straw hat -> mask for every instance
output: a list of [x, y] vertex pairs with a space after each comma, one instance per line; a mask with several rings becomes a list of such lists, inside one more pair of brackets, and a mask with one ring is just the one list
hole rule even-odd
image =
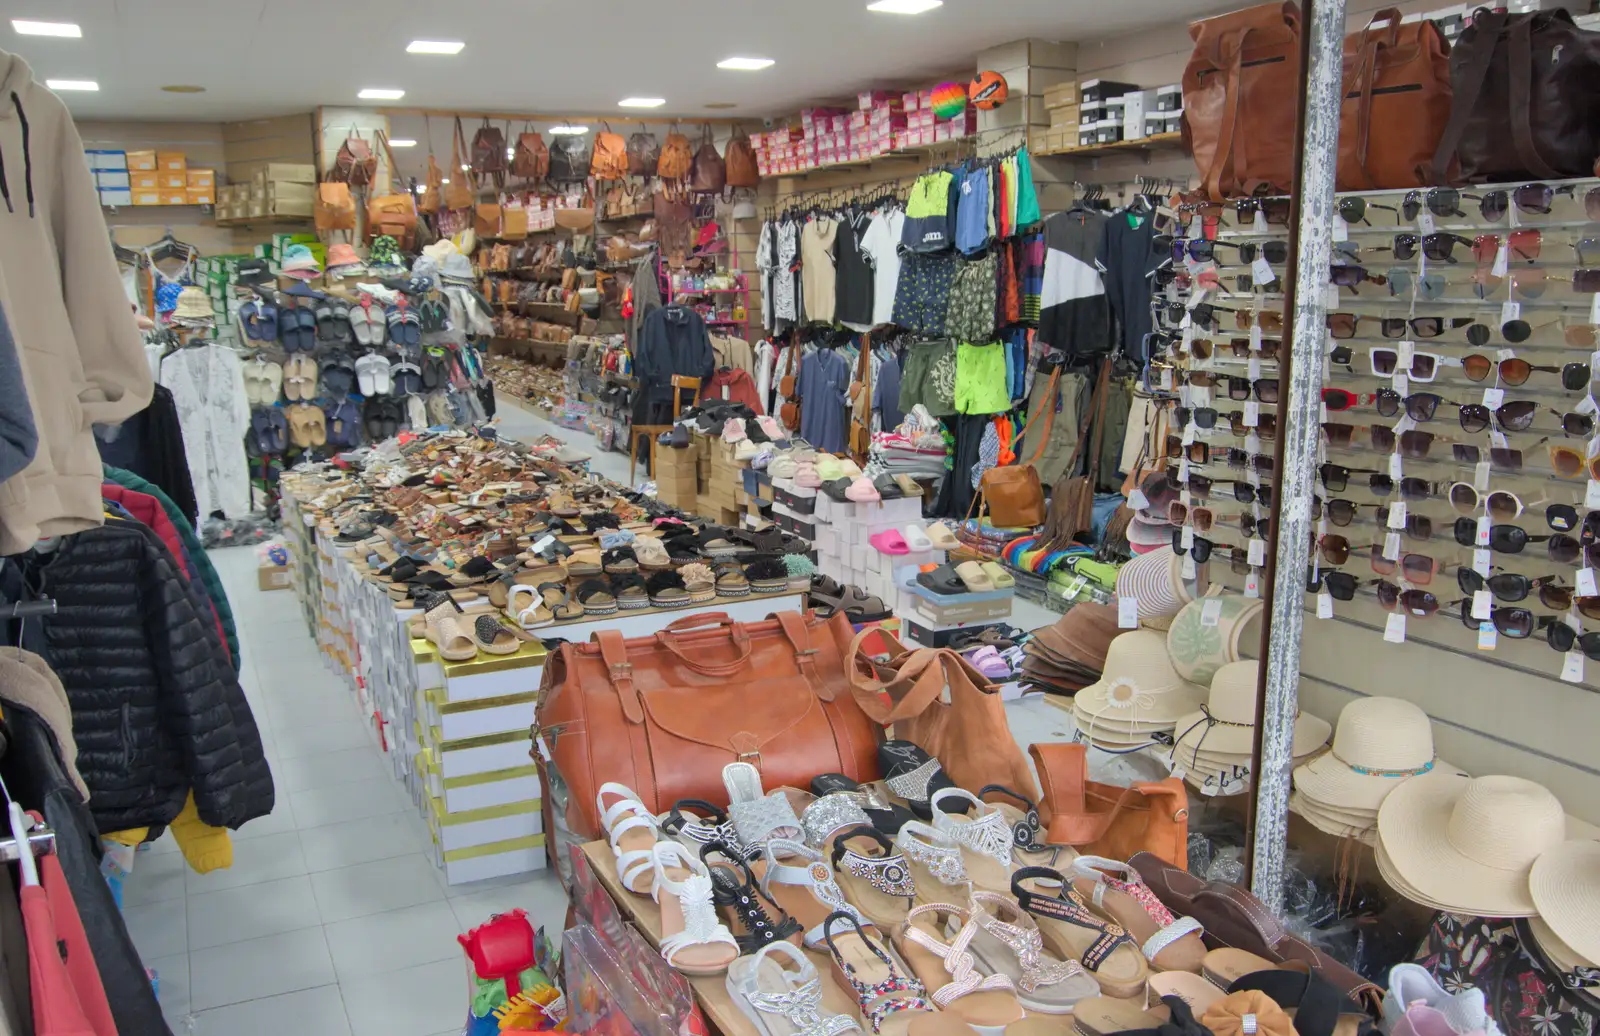
[[1458, 913], [1499, 917], [1525, 917], [1538, 912], [1529, 888], [1529, 874], [1537, 858], [1566, 839], [1566, 816], [1560, 802], [1543, 785], [1513, 776], [1489, 776], [1474, 778], [1440, 772], [1427, 780], [1406, 781], [1384, 798], [1378, 817], [1379, 842], [1398, 877], [1435, 904]]
[[[1175, 728], [1179, 735], [1175, 753], [1181, 761], [1187, 753], [1202, 746], [1211, 751], [1236, 755], [1251, 753], [1253, 748], [1259, 663], [1253, 660], [1230, 662], [1218, 668], [1212, 680], [1208, 701], [1200, 710], [1178, 719]], [[1301, 712], [1295, 720], [1292, 755], [1297, 758], [1308, 755], [1325, 743], [1332, 729], [1326, 720]]]
[[1536, 860], [1530, 874], [1529, 885], [1532, 899], [1539, 916], [1569, 952], [1591, 965], [1600, 961], [1600, 841], [1566, 841], [1551, 848]]
[[1077, 694], [1074, 699], [1075, 710], [1090, 717], [1133, 724], [1158, 724], [1166, 730], [1179, 717], [1193, 711], [1204, 697], [1204, 689], [1180, 679], [1167, 655], [1164, 635], [1143, 629], [1128, 632], [1112, 641], [1107, 653], [1105, 668], [1101, 679]]
[[1167, 534], [1168, 545], [1151, 550], [1136, 557], [1121, 567], [1116, 578], [1116, 593], [1119, 598], [1134, 597], [1138, 603], [1138, 615], [1141, 621], [1154, 617], [1175, 615], [1185, 603], [1173, 579], [1175, 554], [1170, 547], [1170, 529]]
[[204, 289], [192, 285], [183, 287], [177, 297], [175, 307], [172, 313], [172, 320], [187, 322], [211, 322], [214, 317], [211, 301]]
[[[1585, 957], [1561, 940], [1543, 917], [1535, 916], [1527, 919], [1528, 926], [1535, 942], [1551, 964], [1569, 976], [1579, 968], [1595, 969], [1600, 966], [1600, 961]], [[1583, 987], [1592, 993], [1600, 991], [1600, 982], [1592, 982]]]
[[[1260, 598], [1249, 598], [1236, 594], [1224, 594], [1189, 602], [1176, 614], [1167, 637], [1168, 652], [1181, 677], [1192, 682], [1209, 685], [1217, 669], [1224, 664], [1241, 660], [1240, 645], [1247, 642], [1254, 649], [1259, 638], [1259, 620], [1265, 604]], [[1218, 612], [1216, 625], [1208, 626], [1201, 622], [1207, 602], [1213, 602]]]
[[1127, 527], [1127, 535], [1130, 545], [1137, 547], [1158, 547], [1171, 544], [1173, 526], [1169, 523], [1146, 517], [1141, 511], [1133, 515]]
[[1316, 829], [1336, 837], [1354, 839], [1369, 845], [1376, 845], [1376, 813], [1364, 818], [1332, 811], [1306, 798], [1300, 791], [1292, 791], [1288, 809], [1302, 817]]
[[1420, 707], [1398, 698], [1371, 697], [1353, 700], [1339, 714], [1330, 751], [1293, 770], [1293, 782], [1309, 799], [1346, 809], [1376, 811], [1386, 796], [1411, 777], [1449, 766], [1434, 756], [1431, 721]]

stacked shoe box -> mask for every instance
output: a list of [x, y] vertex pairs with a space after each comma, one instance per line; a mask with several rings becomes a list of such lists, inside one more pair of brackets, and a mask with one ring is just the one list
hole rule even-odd
[[946, 647], [958, 633], [977, 633], [990, 626], [1004, 626], [1009, 622], [1015, 590], [1008, 588], [976, 593], [940, 594], [916, 582], [918, 567], [910, 565], [901, 565], [896, 568], [897, 596], [896, 611], [902, 618], [905, 638], [927, 647]]
[[690, 445], [682, 449], [659, 444], [655, 447], [654, 460], [656, 467], [654, 474], [657, 487], [657, 500], [685, 511], [695, 511], [699, 489], [699, 478], [698, 471], [700, 451], [699, 444], [705, 440], [692, 437]]
[[772, 517], [779, 527], [815, 544], [817, 537], [816, 503], [819, 496], [818, 489], [797, 486], [792, 478], [772, 476], [770, 480], [772, 495]]
[[908, 525], [922, 522], [920, 496], [870, 502], [838, 502], [820, 492], [815, 498], [814, 512], [819, 571], [845, 584], [854, 584], [870, 595], [876, 595], [892, 606], [896, 592], [894, 573], [896, 566], [915, 566], [943, 563], [945, 552], [929, 550], [900, 555], [886, 555], [870, 542], [872, 536], [890, 530], [903, 529]]
[[696, 512], [712, 521], [735, 528], [739, 523], [740, 496], [744, 489], [743, 475], [750, 465], [749, 460], [735, 460], [735, 445], [715, 437], [703, 437], [706, 475], [697, 498]]

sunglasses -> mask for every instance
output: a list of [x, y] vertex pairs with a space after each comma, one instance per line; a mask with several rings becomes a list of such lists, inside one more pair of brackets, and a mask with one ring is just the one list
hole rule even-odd
[[1400, 354], [1396, 349], [1389, 347], [1373, 347], [1368, 351], [1373, 374], [1389, 377], [1398, 372], [1403, 373], [1412, 381], [1430, 382], [1435, 379], [1439, 367], [1447, 364], [1446, 358], [1437, 353], [1423, 352], [1413, 352], [1409, 368], [1400, 368]]
[[[1587, 556], [1591, 562], [1600, 555], [1600, 551], [1594, 543], [1586, 548], [1576, 539], [1561, 533], [1549, 535], [1530, 535], [1522, 527], [1506, 524], [1491, 526], [1488, 548], [1498, 553], [1516, 554], [1524, 551], [1528, 543], [1546, 543], [1547, 556], [1558, 563], [1569, 564], [1577, 562], [1580, 556]], [[1477, 522], [1469, 518], [1459, 518], [1454, 522], [1453, 533], [1457, 544], [1470, 547], [1476, 545]]]
[[[1532, 263], [1539, 258], [1542, 248], [1542, 232], [1537, 229], [1522, 229], [1509, 232], [1506, 238], [1507, 259], [1514, 257]], [[1477, 236], [1472, 242], [1475, 259], [1480, 263], [1488, 264], [1496, 261], [1501, 241], [1499, 234], [1488, 233]]]
[[1191, 547], [1184, 547], [1182, 543], [1183, 537], [1182, 530], [1174, 530], [1172, 538], [1172, 548], [1177, 555], [1192, 554], [1193, 559], [1196, 564], [1204, 564], [1209, 560], [1214, 545], [1211, 541], [1198, 536], [1193, 537]]
[[1576, 269], [1572, 275], [1571, 287], [1574, 292], [1582, 294], [1589, 294], [1600, 293], [1600, 268]]
[[1540, 602], [1543, 606], [1560, 611], [1567, 611], [1576, 604], [1581, 614], [1587, 617], [1600, 619], [1600, 597], [1574, 597], [1573, 588], [1558, 585], [1555, 575], [1532, 578], [1519, 573], [1501, 573], [1485, 578], [1472, 568], [1463, 568], [1458, 571], [1458, 584], [1463, 594], [1469, 597], [1479, 591], [1487, 589], [1496, 600], [1514, 603], [1525, 600], [1533, 590], [1538, 589]]
[[1164, 310], [1168, 323], [1180, 324], [1187, 313], [1192, 324], [1210, 329], [1216, 327], [1216, 313], [1221, 312], [1232, 312], [1232, 310], [1206, 303], [1197, 304], [1191, 311], [1181, 303], [1169, 303]]
[[1384, 558], [1375, 552], [1370, 559], [1371, 569], [1378, 575], [1394, 575], [1397, 570], [1406, 581], [1421, 586], [1430, 585], [1439, 567], [1439, 563], [1435, 558], [1413, 553], [1403, 554], [1397, 562]]
[[1353, 576], [1339, 570], [1327, 570], [1314, 569], [1307, 572], [1306, 592], [1315, 593], [1325, 589], [1334, 599], [1342, 601], [1352, 601], [1359, 583]]
[[1575, 646], [1582, 650], [1585, 656], [1593, 660], [1600, 660], [1600, 632], [1580, 633], [1564, 622], [1554, 617], [1544, 617], [1538, 623], [1546, 629], [1547, 641], [1551, 648], [1563, 653], [1574, 649]]
[[1552, 469], [1557, 476], [1566, 479], [1590, 478], [1600, 480], [1600, 454], [1593, 459], [1586, 459], [1584, 454], [1571, 447], [1552, 444], [1548, 449]]
[[1440, 604], [1436, 596], [1431, 592], [1418, 589], [1402, 589], [1397, 585], [1386, 580], [1377, 580], [1375, 584], [1378, 603], [1387, 611], [1394, 612], [1403, 610], [1420, 617], [1432, 616], [1439, 610]]
[[1321, 520], [1325, 516], [1336, 527], [1345, 527], [1351, 524], [1359, 511], [1359, 505], [1352, 501], [1341, 499], [1324, 500], [1314, 496], [1312, 508], [1312, 521]]
[[1237, 199], [1234, 203], [1236, 218], [1241, 221], [1252, 220], [1256, 212], [1260, 212], [1265, 216], [1265, 223], [1287, 225], [1291, 212], [1291, 201], [1286, 198]]
[[1186, 446], [1178, 436], [1168, 435], [1166, 439], [1165, 459], [1172, 459], [1187, 458], [1191, 463], [1205, 464], [1210, 462], [1210, 448], [1209, 444], [1202, 442], [1191, 443]]
[[[1387, 280], [1391, 296], [1398, 297], [1410, 297], [1413, 293], [1413, 274], [1408, 268], [1396, 266], [1388, 269], [1384, 275]], [[1429, 301], [1435, 300], [1443, 296], [1447, 288], [1447, 280], [1443, 274], [1429, 273], [1414, 279], [1416, 294]]]
[[1460, 191], [1450, 188], [1435, 188], [1426, 191], [1412, 190], [1405, 195], [1400, 209], [1405, 219], [1415, 221], [1425, 204], [1430, 213], [1441, 216], [1465, 216], [1459, 207], [1462, 196]]
[[1180, 428], [1188, 426], [1192, 421], [1198, 429], [1208, 430], [1215, 426], [1218, 414], [1217, 409], [1206, 407], [1199, 408], [1179, 406], [1174, 408], [1173, 413], [1174, 419]]
[[1288, 255], [1288, 242], [1280, 240], [1268, 240], [1259, 244], [1253, 243], [1246, 243], [1239, 246], [1239, 253], [1241, 260], [1245, 263], [1253, 263], [1259, 257], [1263, 258], [1270, 264], [1281, 264], [1287, 261]]
[[1427, 459], [1436, 436], [1429, 432], [1413, 429], [1396, 436], [1393, 430], [1382, 426], [1370, 426], [1369, 431], [1372, 448], [1380, 452], [1389, 453], [1399, 452], [1405, 459]]
[[1321, 401], [1330, 412], [1342, 412], [1374, 401], [1376, 397], [1372, 394], [1359, 394], [1336, 388], [1323, 388], [1321, 392]]
[[1501, 428], [1510, 431], [1525, 431], [1531, 427], [1539, 405], [1531, 401], [1511, 401], [1493, 410], [1481, 404], [1459, 405], [1460, 425], [1467, 433], [1489, 430], [1491, 413]]
[[1428, 260], [1452, 263], [1457, 262], [1453, 254], [1454, 247], [1458, 244], [1474, 247], [1474, 240], [1452, 233], [1438, 232], [1425, 235], [1410, 233], [1396, 234], [1393, 240], [1392, 251], [1396, 259], [1407, 260], [1414, 258], [1420, 245], [1423, 256]]
[[[1400, 338], [1405, 336], [1408, 327], [1416, 337], [1425, 338], [1440, 337], [1445, 331], [1473, 323], [1471, 318], [1416, 317], [1408, 320], [1403, 318], [1380, 318], [1380, 333], [1387, 338]], [[1335, 312], [1326, 315], [1326, 326], [1334, 339], [1347, 339], [1355, 337], [1360, 323], [1360, 317], [1354, 313]]]
[[[1319, 476], [1325, 488], [1332, 492], [1344, 492], [1348, 487], [1351, 474], [1356, 473], [1368, 473], [1372, 476], [1387, 479], [1387, 475], [1374, 469], [1353, 469], [1345, 466], [1329, 463], [1324, 463], [1319, 468]], [[1389, 489], [1392, 491], [1392, 482]]]
[[1236, 327], [1241, 330], [1247, 330], [1253, 326], [1259, 325], [1263, 332], [1281, 333], [1284, 326], [1283, 312], [1275, 310], [1264, 310], [1258, 313], [1247, 310], [1239, 310], [1235, 312]]
[[1533, 372], [1559, 374], [1564, 388], [1571, 391], [1581, 390], [1591, 382], [1591, 370], [1589, 364], [1576, 362], [1566, 364], [1562, 367], [1534, 365], [1516, 357], [1496, 362], [1483, 355], [1475, 354], [1465, 357], [1460, 361], [1467, 378], [1475, 382], [1482, 382], [1498, 368], [1498, 379], [1508, 386], [1519, 387], [1526, 383]]
[[1475, 515], [1481, 506], [1492, 520], [1499, 522], [1509, 522], [1520, 516], [1525, 507], [1514, 493], [1502, 490], [1495, 490], [1484, 494], [1471, 484], [1463, 482], [1452, 483], [1448, 493], [1448, 499], [1452, 507], [1461, 515]]
[[1366, 198], [1351, 197], [1340, 199], [1338, 203], [1339, 216], [1348, 224], [1363, 223], [1367, 222], [1365, 218], [1368, 208], [1378, 208], [1393, 212], [1397, 211], [1395, 207], [1374, 202], [1369, 202]]
[[[1413, 539], [1424, 540], [1431, 539], [1433, 532], [1432, 519], [1425, 515], [1407, 513], [1403, 525], [1403, 530], [1407, 536]], [[1389, 527], [1390, 508], [1386, 505], [1380, 505], [1377, 509], [1376, 515], [1379, 526], [1385, 528]]]
[[1253, 392], [1257, 400], [1268, 403], [1278, 403], [1279, 381], [1275, 378], [1264, 378], [1251, 381], [1247, 378], [1243, 378], [1230, 376], [1226, 378], [1228, 399], [1243, 401], [1249, 399]]
[[1480, 629], [1483, 622], [1490, 622], [1501, 635], [1514, 639], [1523, 639], [1529, 637], [1535, 628], [1535, 618], [1531, 612], [1524, 608], [1502, 608], [1492, 609], [1490, 618], [1485, 620], [1474, 618], [1471, 614], [1471, 600], [1460, 601], [1460, 613], [1463, 624], [1474, 631]]
[[[1521, 212], [1540, 215], [1549, 215], [1554, 196], [1559, 193], [1571, 196], [1575, 193], [1575, 187], [1568, 185], [1556, 188], [1542, 183], [1530, 183], [1509, 191], [1502, 189], [1486, 192], [1479, 200], [1480, 213], [1487, 220], [1496, 221], [1505, 218], [1511, 204]], [[1587, 206], [1590, 200], [1587, 194], [1585, 200]], [[1590, 195], [1597, 193], [1592, 189]]]
[[1372, 274], [1362, 265], [1330, 264], [1328, 280], [1330, 284], [1340, 287], [1350, 287], [1354, 292], [1361, 283], [1368, 281], [1381, 285], [1387, 282], [1385, 276]]

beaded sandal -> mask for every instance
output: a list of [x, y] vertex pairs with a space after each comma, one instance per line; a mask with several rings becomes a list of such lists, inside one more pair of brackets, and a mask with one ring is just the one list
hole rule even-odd
[[706, 866], [676, 842], [660, 841], [652, 849], [653, 880], [650, 893], [662, 909], [660, 952], [670, 966], [688, 975], [720, 975], [739, 954], [739, 945], [726, 926], [718, 920], [713, 899], [714, 885]]
[[[1023, 1017], [1023, 1009], [1016, 996], [1011, 978], [998, 972], [983, 976], [976, 970], [976, 959], [968, 948], [978, 929], [966, 910], [944, 902], [915, 907], [896, 934], [896, 947], [925, 987], [940, 983], [932, 992], [933, 1004], [975, 1028], [991, 1032]], [[947, 942], [944, 933], [954, 928], [956, 934]]]
[[919, 1013], [932, 1012], [934, 1008], [920, 982], [906, 976], [886, 946], [863, 930], [849, 914], [834, 913], [824, 921], [824, 939], [832, 956], [836, 975], [856, 996], [859, 1005], [874, 1034], [897, 1036], [907, 1032]]
[[[1008, 891], [1014, 844], [1011, 826], [1002, 812], [962, 788], [945, 788], [934, 793], [931, 800], [934, 829], [960, 847], [966, 870], [975, 884], [990, 891], [1001, 892]], [[975, 807], [975, 820], [945, 812], [940, 803], [958, 798]]]
[[[1019, 905], [1036, 919], [1046, 944], [1060, 957], [1078, 960], [1095, 976], [1106, 996], [1133, 999], [1143, 994], [1150, 971], [1135, 942], [1123, 926], [1103, 919], [1093, 912], [1060, 872], [1045, 867], [1024, 867], [1012, 874], [1011, 890]], [[1030, 887], [1027, 883], [1035, 880], [1045, 884]]]
[[915, 814], [924, 821], [932, 819], [930, 796], [937, 791], [955, 786], [938, 761], [916, 744], [902, 740], [887, 740], [878, 747], [879, 766], [885, 775], [885, 784], [893, 793], [906, 800]]
[[[842, 831], [834, 840], [831, 858], [836, 880], [863, 915], [882, 928], [903, 921], [916, 896], [917, 888], [906, 859], [885, 836], [870, 826], [862, 826]], [[879, 852], [868, 856], [849, 843], [872, 843]]]
[[1078, 893], [1088, 897], [1097, 910], [1120, 923], [1139, 944], [1144, 955], [1157, 970], [1199, 971], [1207, 951], [1201, 937], [1204, 927], [1193, 917], [1176, 918], [1143, 881], [1138, 871], [1124, 863], [1102, 857], [1080, 856], [1072, 864], [1073, 886]]
[[[719, 842], [736, 850], [747, 859], [753, 859], [760, 851], [759, 847], [747, 847], [740, 839], [727, 813], [710, 802], [692, 799], [684, 799], [676, 802], [668, 813], [659, 818], [661, 829], [698, 855], [703, 846], [712, 842]], [[698, 814], [702, 814], [708, 819], [702, 820]]]
[[971, 882], [963, 861], [961, 849], [954, 841], [932, 827], [919, 821], [905, 823], [895, 838], [895, 846], [906, 856], [923, 895], [936, 897], [940, 894], [933, 890], [937, 884], [964, 886]]
[[[762, 1036], [840, 1036], [845, 1033], [862, 1031], [860, 1024], [849, 1016], [830, 1013], [822, 1002], [822, 983], [816, 970], [804, 953], [785, 942], [775, 942], [751, 956], [742, 957], [729, 967], [726, 986], [733, 1002]], [[788, 968], [777, 958], [787, 958]]]
[[736, 762], [725, 765], [722, 772], [723, 781], [730, 798], [729, 813], [744, 845], [755, 846], [772, 837], [794, 840], [804, 837], [800, 822], [784, 793], [780, 790], [764, 793], [759, 771], [750, 763]]
[[1061, 961], [1045, 952], [1039, 928], [1030, 915], [1020, 909], [1008, 896], [986, 891], [973, 893], [971, 921], [978, 927], [969, 948], [987, 970], [1011, 976], [1020, 1004], [1030, 1012], [1059, 1015], [1071, 1012], [1075, 1003], [1084, 998], [1099, 995], [1099, 985], [1076, 960]]
[[804, 940], [806, 946], [813, 949], [822, 949], [822, 924], [831, 913], [840, 912], [850, 914], [863, 926], [873, 923], [850, 904], [836, 881], [833, 871], [819, 851], [797, 842], [772, 838], [764, 846], [765, 868], [760, 881], [763, 891], [806, 928]]
[[754, 874], [735, 848], [719, 842], [708, 842], [700, 851], [702, 861], [707, 865], [713, 885], [713, 902], [745, 930], [735, 937], [742, 954], [749, 954], [778, 941], [793, 941], [802, 933], [801, 925], [768, 895], [756, 886]]

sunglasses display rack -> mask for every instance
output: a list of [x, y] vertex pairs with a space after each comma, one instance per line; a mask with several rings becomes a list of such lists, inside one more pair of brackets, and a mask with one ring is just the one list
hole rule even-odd
[[[1392, 643], [1415, 637], [1582, 682], [1585, 657], [1600, 661], [1600, 413], [1594, 385], [1600, 369], [1600, 181], [1588, 180], [1341, 194], [1326, 285], [1327, 335], [1321, 346], [1323, 395], [1309, 590], [1319, 618], [1339, 617], [1370, 627]], [[1288, 258], [1288, 198], [1177, 205], [1182, 236], [1157, 242], [1173, 259], [1160, 273], [1155, 343], [1165, 356], [1146, 372], [1152, 388], [1170, 408], [1166, 476], [1145, 495], [1177, 525], [1173, 547], [1196, 565], [1214, 559], [1212, 578], [1227, 572], [1246, 594], [1257, 595], [1275, 503], [1271, 495], [1285, 268]]]

